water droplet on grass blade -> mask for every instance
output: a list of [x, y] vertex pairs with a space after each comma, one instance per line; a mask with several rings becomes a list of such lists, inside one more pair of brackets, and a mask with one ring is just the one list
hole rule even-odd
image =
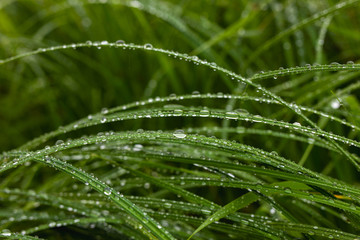
[[210, 113], [209, 110], [205, 109], [204, 109], [200, 111], [200, 117], [208, 117]]
[[106, 108], [102, 108], [101, 113], [103, 114], [107, 114], [108, 113], [108, 109]]
[[332, 101], [331, 101], [330, 105], [331, 103], [331, 108], [336, 109], [338, 109], [340, 106], [340, 102], [336, 99], [335, 99]]
[[10, 236], [13, 234], [9, 231], [11, 230], [5, 229], [3, 229], [1, 233], [2, 236]]
[[186, 136], [186, 135], [183, 130], [177, 130], [173, 133], [173, 137], [174, 136], [177, 138], [185, 138]]
[[302, 125], [298, 122], [294, 122], [293, 125], [300, 126]]
[[181, 109], [175, 109], [174, 112], [174, 114], [172, 115], [177, 116], [181, 116], [183, 114], [183, 110]]
[[108, 194], [109, 196], [112, 192], [111, 188], [106, 187], [104, 190], [104, 194], [108, 196]]
[[225, 118], [228, 119], [237, 119], [238, 117], [238, 113], [229, 111], [230, 112], [226, 112], [225, 114]]
[[154, 47], [149, 43], [146, 43], [144, 46], [145, 49], [150, 50]]

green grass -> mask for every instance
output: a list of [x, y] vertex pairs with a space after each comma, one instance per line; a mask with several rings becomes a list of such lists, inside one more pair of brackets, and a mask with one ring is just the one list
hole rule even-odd
[[286, 239], [360, 239], [360, 160], [359, 156], [360, 104], [360, 61], [360, 1], [214, 1], [128, 0], [49, 1], [9, 0], [0, 2], [0, 149], [0, 238], [15, 239]]

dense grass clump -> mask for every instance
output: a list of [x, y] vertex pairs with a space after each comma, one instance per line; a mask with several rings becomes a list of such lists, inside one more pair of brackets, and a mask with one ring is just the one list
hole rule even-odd
[[360, 104], [360, 61], [360, 1], [237, 1], [97, 0], [61, 1], [9, 0], [0, 2], [0, 149], [0, 238], [17, 239], [296, 239], [360, 239], [360, 160], [359, 156]]

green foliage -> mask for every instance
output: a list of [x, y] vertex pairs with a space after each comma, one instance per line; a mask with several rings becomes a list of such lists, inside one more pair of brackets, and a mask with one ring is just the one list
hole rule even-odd
[[1, 100], [0, 173], [0, 238], [15, 239], [322, 239], [360, 239], [359, 136], [360, 125], [359, 82], [360, 1], [224, 1], [118, 0], [50, 1], [8, 0], [0, 2], [0, 58]]

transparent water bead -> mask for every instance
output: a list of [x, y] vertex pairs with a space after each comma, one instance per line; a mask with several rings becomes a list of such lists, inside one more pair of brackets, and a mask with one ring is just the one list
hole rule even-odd
[[229, 111], [230, 112], [226, 112], [225, 114], [225, 118], [228, 119], [238, 119], [238, 113]]
[[336, 109], [338, 109], [340, 107], [340, 103], [337, 99], [333, 99], [335, 100], [331, 101], [330, 106], [331, 104], [331, 108]]
[[186, 137], [186, 135], [183, 130], [176, 130], [175, 132], [174, 130], [173, 136], [177, 137], [175, 138], [180, 138], [181, 139]]
[[200, 117], [208, 117], [210, 113], [209, 110], [205, 109], [204, 109], [200, 111]]
[[150, 43], [146, 43], [144, 46], [145, 49], [151, 50], [153, 47]]
[[241, 115], [247, 115], [250, 113], [245, 109], [235, 109], [234, 111]]
[[109, 195], [113, 192], [112, 191], [110, 187], [109, 189], [108, 187], [104, 189], [104, 194], [108, 196]]
[[298, 122], [294, 122], [293, 125], [300, 126], [302, 125]]
[[125, 44], [125, 41], [123, 40], [117, 40], [116, 43], [117, 45], [121, 45]]
[[3, 229], [1, 233], [2, 236], [10, 236], [13, 234], [9, 231], [11, 230], [5, 229]]
[[101, 111], [102, 114], [107, 114], [109, 112], [107, 108], [102, 108]]
[[175, 109], [174, 112], [174, 114], [172, 115], [177, 116], [181, 116], [183, 114], [183, 110], [181, 109]]
[[200, 92], [198, 91], [193, 91], [192, 94], [193, 97], [197, 97], [200, 96]]

